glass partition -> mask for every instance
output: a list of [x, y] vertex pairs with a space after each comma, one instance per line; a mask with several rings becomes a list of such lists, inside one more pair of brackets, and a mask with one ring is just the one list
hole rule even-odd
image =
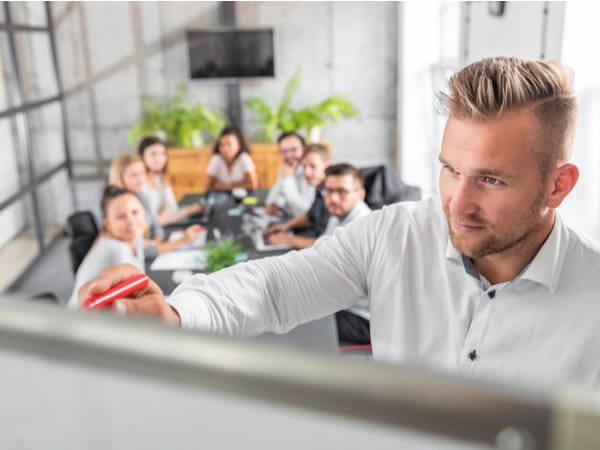
[[11, 87], [14, 82], [14, 76], [12, 64], [10, 62], [10, 55], [8, 43], [8, 35], [6, 30], [0, 30], [0, 112], [7, 110], [9, 107], [14, 105], [14, 101], [12, 96]]
[[15, 40], [17, 55], [21, 76], [25, 99], [28, 102], [36, 101], [54, 97], [59, 94], [58, 88], [52, 55], [51, 43], [49, 34], [42, 32], [27, 32], [19, 31], [15, 33]]
[[28, 112], [28, 119], [34, 169], [36, 175], [41, 175], [46, 171], [55, 167], [60, 164], [64, 163], [66, 159], [61, 109], [58, 102], [53, 102], [44, 106]]
[[[47, 27], [47, 18], [45, 4], [41, 1], [11, 1], [9, 3], [12, 23], [20, 25], [24, 25], [36, 27]], [[4, 12], [0, 7], [0, 11]]]
[[110, 448], [142, 448], [147, 450], [192, 447], [201, 439], [203, 448], [246, 448], [304, 450], [311, 448], [444, 450], [507, 449], [534, 450], [548, 449], [567, 450], [595, 448], [600, 438], [600, 393], [589, 390], [572, 391], [558, 386], [554, 392], [520, 388], [409, 367], [396, 367], [340, 357], [336, 358], [254, 342], [178, 330], [155, 322], [118, 318], [108, 314], [78, 313], [45, 303], [0, 299], [0, 417], [7, 433], [0, 434], [0, 445], [17, 442], [28, 448], [87, 448], [92, 450]]
[[0, 145], [2, 149], [2, 161], [0, 168], [0, 263], [3, 268], [0, 285], [1, 291], [15, 287], [14, 283], [36, 258], [45, 252], [64, 224], [64, 219], [72, 210], [72, 196], [67, 175], [68, 151], [66, 144], [61, 92], [53, 46], [53, 30], [49, 25], [48, 16], [51, 6], [49, 2], [33, 1], [29, 2], [3, 2], [0, 11], [0, 115]]
[[7, 117], [0, 120], [0, 147], [2, 150], [2, 162], [0, 165], [0, 203], [18, 192], [29, 182], [23, 155], [24, 151], [20, 147], [15, 126], [14, 118]]
[[32, 217], [33, 215], [31, 198], [30, 195], [25, 195], [2, 210], [0, 210], [0, 251], [0, 291], [4, 291], [39, 254], [39, 249], [36, 243], [35, 234]]
[[45, 182], [39, 185], [36, 190], [45, 245], [49, 243], [62, 232], [67, 218], [74, 210], [73, 199], [66, 169], [61, 169]]

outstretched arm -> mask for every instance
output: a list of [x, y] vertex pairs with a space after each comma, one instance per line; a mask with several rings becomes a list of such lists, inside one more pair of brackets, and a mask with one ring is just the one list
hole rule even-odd
[[[133, 293], [129, 298], [119, 299], [114, 302], [111, 306], [112, 311], [120, 315], [134, 315], [157, 318], [162, 320], [167, 323], [178, 326], [181, 322], [177, 311], [166, 302], [163, 293], [156, 283], [150, 280], [149, 284], [145, 287]], [[129, 264], [120, 264], [122, 265], [111, 266], [101, 271], [97, 278], [84, 284], [78, 291], [78, 298], [80, 304], [88, 298], [92, 296], [103, 292], [119, 283], [143, 272], [136, 267]]]

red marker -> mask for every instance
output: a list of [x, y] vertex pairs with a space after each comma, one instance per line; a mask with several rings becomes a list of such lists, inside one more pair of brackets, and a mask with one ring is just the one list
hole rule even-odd
[[85, 300], [81, 306], [81, 309], [85, 309], [87, 310], [104, 308], [112, 304], [116, 300], [120, 298], [124, 298], [141, 288], [145, 287], [148, 284], [149, 280], [148, 276], [144, 274], [139, 274], [114, 286], [105, 292], [95, 295]]

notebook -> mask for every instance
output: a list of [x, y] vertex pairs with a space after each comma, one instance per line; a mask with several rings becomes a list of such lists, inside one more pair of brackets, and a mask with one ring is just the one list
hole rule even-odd
[[284, 244], [269, 244], [265, 242], [263, 232], [261, 229], [254, 229], [251, 234], [251, 239], [256, 250], [260, 252], [277, 251], [294, 249], [291, 245]]

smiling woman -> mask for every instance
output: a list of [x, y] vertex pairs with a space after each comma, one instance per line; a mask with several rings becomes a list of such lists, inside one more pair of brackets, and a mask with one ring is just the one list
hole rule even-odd
[[75, 285], [68, 303], [69, 308], [78, 308], [77, 292], [83, 284], [96, 276], [102, 269], [115, 264], [129, 263], [143, 271], [145, 270], [144, 240], [143, 235], [146, 227], [146, 223], [143, 205], [135, 193], [119, 187], [108, 185], [105, 189], [101, 200], [102, 220], [102, 230], [98, 238], [82, 262], [75, 277]]

